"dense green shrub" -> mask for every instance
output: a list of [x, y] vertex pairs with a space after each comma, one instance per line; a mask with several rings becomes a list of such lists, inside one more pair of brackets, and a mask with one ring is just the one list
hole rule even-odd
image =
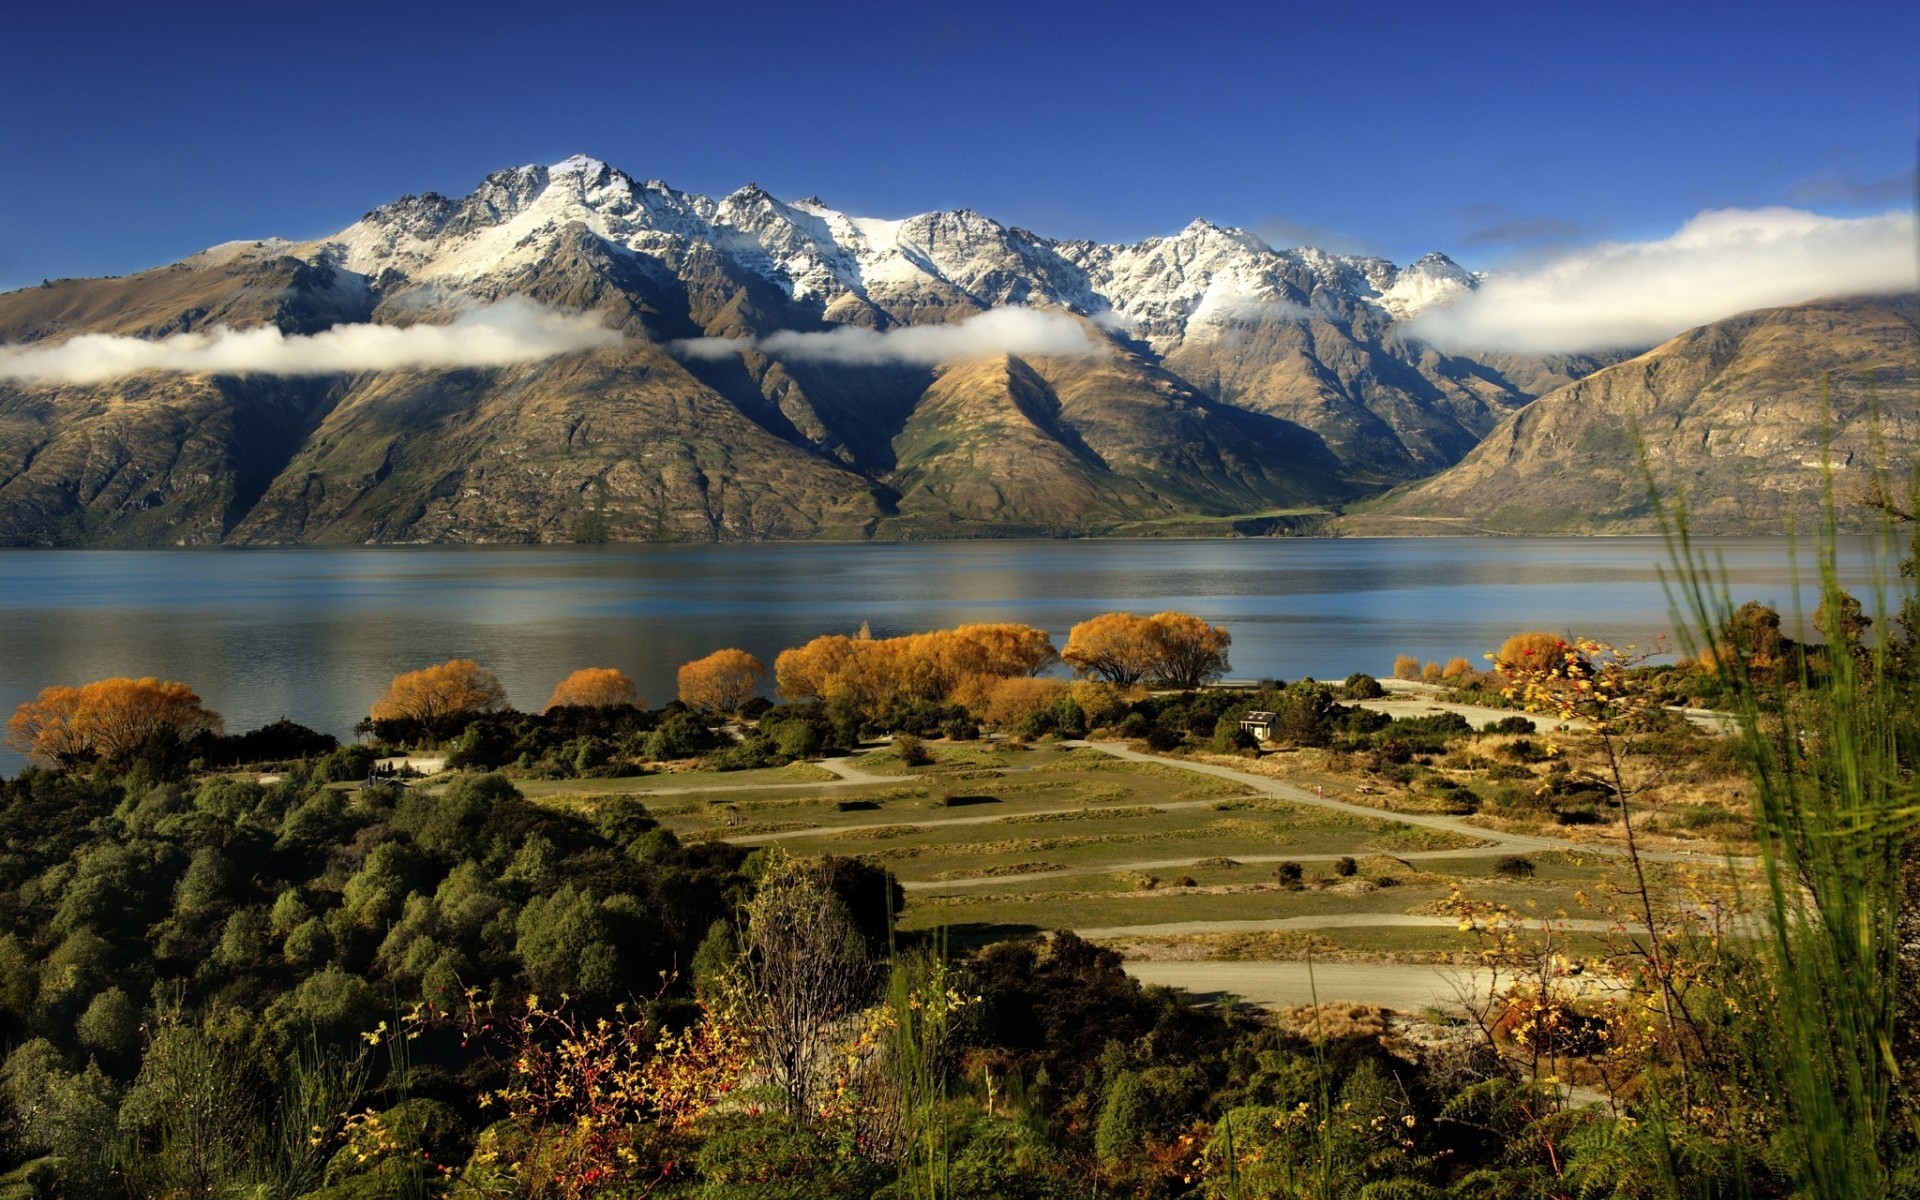
[[1343, 685], [1344, 698], [1350, 700], [1363, 700], [1383, 698], [1386, 694], [1385, 690], [1376, 678], [1364, 673], [1356, 673], [1347, 677]]

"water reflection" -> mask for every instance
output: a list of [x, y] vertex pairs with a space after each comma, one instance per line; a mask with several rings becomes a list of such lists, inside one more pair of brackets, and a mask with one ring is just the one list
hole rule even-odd
[[[0, 714], [48, 684], [126, 674], [186, 679], [239, 730], [284, 716], [344, 735], [395, 672], [462, 655], [494, 668], [517, 706], [538, 707], [556, 681], [580, 665], [619, 666], [654, 704], [672, 697], [677, 665], [722, 646], [739, 645], [764, 659], [824, 631], [850, 632], [865, 620], [879, 636], [971, 621], [1018, 620], [1046, 627], [1061, 645], [1071, 624], [1103, 611], [1185, 609], [1231, 629], [1236, 676], [1337, 678], [1355, 670], [1384, 672], [1399, 652], [1429, 659], [1479, 655], [1515, 629], [1535, 626], [1648, 644], [1671, 625], [1658, 569], [1667, 556], [1657, 538], [1142, 542], [992, 542], [895, 545], [284, 549], [233, 551], [0, 551]], [[1736, 599], [1761, 598], [1791, 614], [1796, 608], [1788, 543], [1775, 538], [1714, 541]], [[1847, 543], [1843, 575], [1864, 596], [1870, 548], [1864, 540]], [[17, 770], [18, 758], [0, 755], [0, 772]]]

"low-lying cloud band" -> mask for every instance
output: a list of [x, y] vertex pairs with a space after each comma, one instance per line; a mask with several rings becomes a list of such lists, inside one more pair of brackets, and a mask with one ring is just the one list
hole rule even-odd
[[671, 342], [669, 349], [689, 358], [717, 359], [751, 348], [775, 357], [853, 365], [934, 365], [951, 360], [1008, 354], [1091, 356], [1107, 353], [1111, 348], [1092, 333], [1083, 322], [1063, 313], [1016, 307], [989, 310], [956, 324], [896, 327], [882, 332], [848, 325], [826, 331], [781, 331], [759, 338], [702, 338]]
[[1920, 285], [1915, 262], [1916, 221], [1911, 211], [1857, 218], [1835, 218], [1790, 208], [1712, 210], [1695, 216], [1670, 237], [1654, 241], [1604, 244], [1564, 254], [1530, 270], [1489, 276], [1479, 290], [1423, 312], [1408, 324], [1410, 333], [1445, 349], [1463, 351], [1570, 352], [1652, 346], [1685, 330], [1744, 311], [1831, 296], [1911, 291]]
[[150, 371], [173, 373], [265, 374], [295, 376], [429, 368], [494, 367], [537, 361], [562, 354], [618, 344], [624, 337], [592, 315], [559, 312], [521, 298], [512, 298], [462, 311], [448, 324], [419, 324], [401, 327], [370, 324], [341, 325], [310, 335], [287, 335], [272, 326], [242, 330], [222, 326], [155, 339], [98, 334], [82, 335], [59, 343], [0, 346], [0, 379], [42, 383], [90, 384]]

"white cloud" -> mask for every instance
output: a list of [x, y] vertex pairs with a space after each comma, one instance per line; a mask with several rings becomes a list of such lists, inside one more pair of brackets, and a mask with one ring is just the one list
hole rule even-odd
[[1695, 326], [1751, 309], [1802, 302], [1825, 296], [1909, 291], [1917, 287], [1915, 215], [1906, 211], [1859, 218], [1835, 218], [1790, 208], [1708, 210], [1694, 217], [1670, 237], [1656, 241], [1602, 244], [1563, 254], [1522, 272], [1490, 276], [1478, 291], [1424, 311], [1408, 324], [1410, 333], [1444, 348], [1545, 353], [1650, 346]]
[[1063, 313], [1016, 307], [989, 310], [956, 324], [897, 327], [883, 331], [847, 326], [820, 332], [780, 331], [758, 339], [706, 338], [672, 342], [670, 349], [693, 358], [719, 358], [750, 348], [775, 357], [853, 365], [895, 364], [929, 366], [952, 360], [1005, 354], [1087, 356], [1107, 353], [1111, 348], [1092, 334], [1082, 321]]
[[590, 315], [562, 313], [520, 298], [511, 298], [460, 312], [449, 324], [418, 324], [402, 327], [367, 324], [340, 325], [312, 335], [287, 335], [272, 326], [242, 330], [222, 326], [152, 340], [94, 333], [51, 344], [0, 345], [0, 378], [32, 382], [89, 384], [143, 372], [308, 375], [428, 368], [489, 367], [536, 361], [561, 354], [617, 344], [624, 336]]

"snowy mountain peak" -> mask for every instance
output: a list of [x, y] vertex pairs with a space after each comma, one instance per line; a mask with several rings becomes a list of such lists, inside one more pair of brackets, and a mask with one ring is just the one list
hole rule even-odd
[[456, 201], [432, 194], [400, 198], [304, 250], [337, 266], [403, 287], [410, 282], [488, 293], [581, 231], [653, 262], [667, 275], [714, 254], [767, 280], [827, 321], [850, 319], [913, 323], [923, 313], [950, 313], [954, 304], [982, 309], [1011, 304], [1049, 306], [1118, 321], [1163, 353], [1191, 337], [1214, 338], [1250, 322], [1369, 309], [1399, 320], [1478, 285], [1478, 279], [1441, 253], [1429, 254], [1402, 269], [1382, 259], [1334, 255], [1311, 247], [1277, 251], [1254, 233], [1197, 218], [1177, 233], [1124, 246], [1042, 238], [963, 207], [892, 220], [858, 217], [835, 210], [815, 195], [788, 204], [752, 182], [720, 199], [678, 191], [656, 178], [641, 183], [597, 158], [578, 153], [546, 167], [531, 164], [488, 174], [470, 195]]
[[601, 160], [582, 154], [575, 154], [547, 168], [549, 177], [557, 177], [568, 174], [576, 174], [594, 176], [609, 170], [608, 165]]
[[1479, 280], [1443, 253], [1433, 251], [1424, 255], [1398, 273], [1390, 285], [1381, 290], [1378, 305], [1398, 319], [1406, 319], [1429, 307], [1446, 302], [1461, 294], [1478, 288]]

